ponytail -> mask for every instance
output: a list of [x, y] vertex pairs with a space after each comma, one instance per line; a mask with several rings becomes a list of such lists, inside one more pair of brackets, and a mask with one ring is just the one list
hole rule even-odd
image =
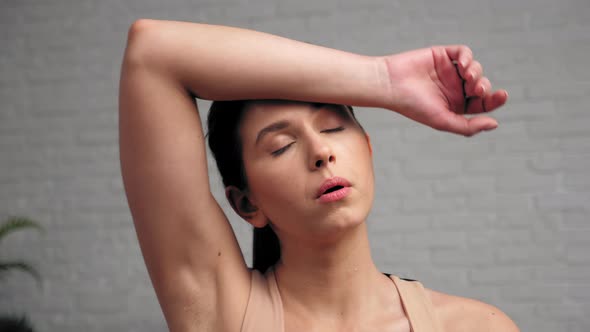
[[257, 270], [261, 273], [263, 273], [270, 267], [276, 264], [280, 258], [281, 252], [279, 240], [276, 234], [273, 230], [269, 224], [262, 228], [254, 228], [253, 233], [253, 269]]

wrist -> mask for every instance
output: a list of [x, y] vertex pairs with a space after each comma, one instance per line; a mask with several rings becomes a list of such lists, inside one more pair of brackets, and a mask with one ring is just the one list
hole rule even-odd
[[396, 109], [395, 101], [398, 99], [395, 96], [396, 89], [393, 87], [394, 83], [392, 79], [393, 76], [392, 71], [395, 66], [392, 66], [391, 61], [392, 61], [391, 57], [380, 56], [378, 57], [374, 57], [375, 75], [375, 79], [377, 83], [376, 94], [375, 99], [378, 104], [376, 107], [392, 110]]
[[345, 63], [341, 66], [346, 73], [337, 78], [332, 75], [334, 80], [330, 89], [338, 96], [334, 102], [365, 107], [391, 109], [392, 102], [391, 91], [391, 82], [389, 78], [389, 71], [384, 57], [353, 55], [354, 62]]
[[394, 111], [403, 115], [408, 116], [408, 112], [412, 109], [411, 105], [415, 102], [415, 96], [419, 95], [417, 88], [421, 84], [417, 84], [424, 80], [424, 74], [429, 75], [421, 67], [425, 57], [431, 57], [430, 51], [426, 52], [423, 49], [380, 57], [380, 71], [384, 96], [382, 99], [383, 105], [382, 107]]

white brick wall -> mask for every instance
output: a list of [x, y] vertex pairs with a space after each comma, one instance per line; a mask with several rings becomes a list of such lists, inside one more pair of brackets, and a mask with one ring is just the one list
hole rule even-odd
[[[27, 312], [40, 331], [162, 331], [166, 327], [143, 264], [121, 184], [117, 145], [117, 95], [119, 68], [129, 24], [139, 17], [200, 21], [251, 28], [350, 51], [376, 55], [436, 44], [465, 43], [471, 46], [495, 86], [508, 88], [511, 102], [495, 114], [501, 125], [496, 131], [468, 139], [430, 130], [386, 111], [357, 111], [359, 118], [373, 138], [377, 184], [375, 206], [369, 221], [375, 259], [382, 270], [418, 279], [431, 288], [487, 301], [506, 311], [524, 331], [590, 331], [590, 151], [590, 3], [586, 0], [489, 1], [313, 0], [291, 1], [284, 0], [116, 1], [5, 1], [0, 4], [0, 217], [17, 214], [34, 217], [48, 229], [45, 235], [28, 232], [11, 234], [0, 246], [0, 257], [24, 258], [36, 264], [44, 278], [41, 290], [27, 275], [15, 273], [0, 282], [0, 312]], [[232, 220], [246, 256], [250, 255], [250, 229], [232, 214]], [[224, 198], [215, 172], [211, 179], [218, 198]], [[201, 110], [207, 110], [208, 102], [201, 102]]]

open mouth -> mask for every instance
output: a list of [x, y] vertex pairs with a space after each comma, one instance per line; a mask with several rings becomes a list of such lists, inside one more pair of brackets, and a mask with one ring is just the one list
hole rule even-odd
[[340, 177], [336, 176], [325, 180], [319, 187], [316, 193], [316, 199], [320, 199], [324, 202], [332, 201], [341, 199], [347, 196], [350, 192], [351, 183], [347, 179]]
[[326, 190], [323, 194], [327, 194], [341, 189], [345, 187], [339, 185], [337, 186], [335, 186], [330, 188]]

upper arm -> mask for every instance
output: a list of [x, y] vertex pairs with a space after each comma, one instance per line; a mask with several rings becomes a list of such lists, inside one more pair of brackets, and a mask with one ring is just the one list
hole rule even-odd
[[[223, 324], [230, 330], [239, 331], [249, 292], [250, 275], [228, 220], [210, 192], [204, 137], [195, 101], [183, 87], [161, 68], [151, 67], [144, 62], [152, 55], [145, 49], [146, 41], [145, 23], [135, 23], [131, 30], [121, 76], [119, 103], [119, 138], [121, 167], [124, 185], [140, 245], [153, 284], [171, 331], [203, 330], [219, 327]], [[157, 45], [148, 43], [151, 48]]]
[[506, 314], [496, 307], [477, 300], [455, 296], [429, 290], [432, 301], [444, 330], [460, 332], [471, 332], [475, 331], [482, 332], [486, 331], [495, 332], [518, 332], [520, 331], [516, 325]]

